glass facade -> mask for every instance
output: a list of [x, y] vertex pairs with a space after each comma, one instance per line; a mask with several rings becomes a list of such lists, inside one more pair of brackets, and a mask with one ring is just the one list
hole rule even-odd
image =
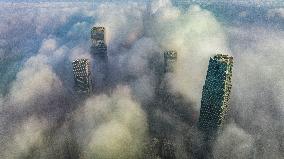
[[222, 125], [225, 116], [228, 109], [228, 101], [229, 101], [232, 84], [231, 83], [232, 72], [233, 62], [233, 58], [227, 55], [219, 54], [210, 59], [206, 79], [203, 89], [202, 96], [200, 113], [199, 124], [199, 128], [206, 133], [209, 133], [217, 131], [218, 127]]

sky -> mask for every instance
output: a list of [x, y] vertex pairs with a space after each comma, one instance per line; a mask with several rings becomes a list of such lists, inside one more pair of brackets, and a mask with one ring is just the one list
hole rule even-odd
[[[242, 1], [204, 1], [200, 0], [184, 1], [173, 0], [141, 1], [136, 0], [122, 1], [117, 0], [101, 1], [51, 1], [45, 0], [15, 1], [0, 0], [0, 144], [0, 158], [6, 159], [15, 158], [118, 158], [125, 159], [153, 157], [150, 149], [153, 138], [162, 134], [168, 137], [175, 147], [175, 157], [180, 158], [194, 158], [202, 144], [202, 133], [196, 127], [198, 119], [203, 85], [205, 80], [209, 58], [218, 53], [227, 54], [234, 57], [233, 77], [230, 110], [224, 127], [213, 144], [212, 156], [219, 159], [264, 158], [283, 158], [284, 136], [284, 74], [283, 70], [284, 30], [284, 1], [278, 0], [262, 1], [258, 0]], [[109, 61], [109, 72], [108, 91], [98, 93], [86, 98], [78, 98], [73, 89], [74, 85], [71, 62], [78, 58], [87, 58], [94, 62], [90, 53], [90, 29], [94, 26], [105, 26]], [[174, 72], [162, 78], [159, 71], [163, 70], [163, 54], [164, 50], [176, 50], [178, 54], [178, 61]], [[174, 102], [165, 102], [157, 96], [156, 91], [162, 84], [167, 84], [167, 90], [174, 98]], [[97, 72], [93, 72], [96, 80]]]

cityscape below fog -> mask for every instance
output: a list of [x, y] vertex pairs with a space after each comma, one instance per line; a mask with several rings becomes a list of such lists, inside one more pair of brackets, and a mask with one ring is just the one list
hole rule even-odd
[[284, 43], [284, 1], [274, 0], [265, 1], [251, 0], [97, 0], [0, 0], [0, 159], [280, 159], [284, 158], [284, 69], [283, 57]]
[[[194, 158], [212, 158], [211, 151], [211, 142], [214, 142], [216, 134], [220, 131], [222, 131], [222, 127], [229, 107], [229, 102], [232, 84], [231, 80], [232, 76], [233, 58], [227, 55], [218, 54], [210, 59], [205, 83], [203, 87], [200, 112], [200, 115], [197, 126], [203, 134], [203, 138], [204, 142], [196, 153]], [[91, 31], [91, 38], [92, 44], [90, 53], [93, 58], [94, 64], [90, 63], [89, 59], [77, 59], [73, 61], [74, 85], [74, 90], [79, 97], [89, 96], [94, 93], [99, 94], [103, 92], [108, 92], [109, 87], [108, 86], [108, 65], [107, 46], [105, 42], [105, 27], [93, 27]], [[156, 106], [161, 106], [168, 105], [170, 110], [175, 110], [180, 105], [176, 101], [176, 95], [171, 93], [168, 89], [170, 89], [166, 81], [162, 81], [163, 77], [170, 75], [175, 71], [178, 58], [178, 53], [174, 50], [168, 50], [164, 52], [163, 71], [159, 80], [161, 82], [157, 87], [155, 92], [157, 97], [152, 106], [159, 102]], [[148, 158], [175, 159], [175, 149], [172, 141], [170, 132], [156, 130], [155, 126], [149, 128], [152, 138], [149, 145], [150, 149]], [[149, 122], [151, 122], [159, 124], [159, 122], [150, 120]], [[175, 114], [179, 116], [181, 114]]]

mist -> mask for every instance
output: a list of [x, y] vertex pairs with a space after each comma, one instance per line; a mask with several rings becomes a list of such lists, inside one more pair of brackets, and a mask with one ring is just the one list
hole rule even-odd
[[[231, 22], [224, 18], [227, 13], [214, 11], [214, 4], [190, 3], [185, 8], [181, 8], [177, 1], [164, 0], [145, 2], [133, 1], [120, 2], [47, 2], [19, 3], [0, 2], [0, 84], [0, 158], [6, 159], [17, 158], [38, 158], [111, 159], [158, 158], [156, 145], [168, 143], [174, 154], [174, 158], [183, 159], [200, 158], [200, 150], [203, 144], [203, 135], [197, 127], [203, 85], [205, 81], [209, 58], [218, 53], [234, 56], [233, 78], [230, 108], [224, 127], [220, 130], [212, 146], [212, 158], [220, 159], [224, 158], [272, 158], [279, 159], [284, 157], [284, 130], [283, 121], [284, 109], [283, 50], [284, 45], [283, 18], [277, 11], [281, 11], [281, 7], [260, 5], [261, 16], [251, 14], [254, 8], [243, 4], [231, 3], [244, 8]], [[106, 30], [106, 40], [108, 49], [109, 69], [106, 91], [97, 92], [87, 97], [79, 97], [73, 89], [74, 85], [72, 67], [72, 61], [78, 58], [87, 58], [93, 62], [90, 52], [90, 29], [94, 26], [104, 26]], [[173, 73], [163, 74], [163, 53], [167, 50], [176, 50], [178, 54], [177, 66]], [[250, 18], [257, 18], [252, 23]]]

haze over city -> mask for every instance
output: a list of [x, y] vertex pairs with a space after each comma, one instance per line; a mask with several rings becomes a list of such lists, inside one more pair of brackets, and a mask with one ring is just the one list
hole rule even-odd
[[[276, 0], [264, 1], [255, 0], [241, 1], [230, 0], [224, 1], [188, 0], [100, 0], [88, 1], [62, 0], [58, 1], [46, 0], [0, 0], [0, 158], [7, 159], [94, 159], [187, 159], [196, 158], [235, 159], [279, 159], [284, 158], [284, 85], [284, 53], [284, 2]], [[220, 114], [214, 116], [214, 111], [220, 111]]]

